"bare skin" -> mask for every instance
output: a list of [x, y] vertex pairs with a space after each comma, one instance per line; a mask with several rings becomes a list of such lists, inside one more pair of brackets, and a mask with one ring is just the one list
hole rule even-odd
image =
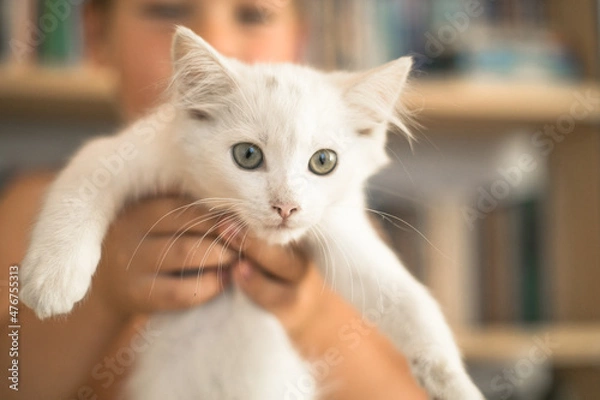
[[[313, 263], [296, 250], [271, 247], [251, 238], [241, 244], [234, 241], [230, 250], [218, 245], [208, 252], [208, 241], [195, 249], [198, 238], [213, 226], [214, 219], [196, 226], [174, 243], [162, 262], [163, 251], [177, 232], [189, 222], [206, 214], [196, 207], [181, 214], [172, 213], [153, 228], [154, 222], [190, 201], [166, 195], [128, 206], [114, 222], [104, 242], [102, 259], [89, 294], [70, 315], [41, 322], [22, 304], [18, 310], [21, 329], [19, 341], [19, 393], [9, 390], [7, 384], [0, 385], [0, 399], [115, 399], [130, 366], [114, 365], [120, 350], [133, 344], [142, 331], [148, 314], [158, 311], [182, 309], [201, 304], [217, 296], [227, 285], [236, 284], [255, 302], [278, 317], [295, 345], [309, 360], [328, 363], [328, 372], [318, 376], [323, 387], [330, 388], [328, 399], [397, 399], [400, 392], [403, 399], [426, 399], [425, 395], [413, 379], [403, 356], [373, 327], [360, 326], [362, 338], [358, 346], [350, 348], [339, 341], [338, 332], [346, 324], [360, 321], [360, 316], [349, 304], [327, 288]], [[224, 53], [248, 61], [295, 61], [302, 43], [302, 25], [292, 2], [274, 1], [268, 18], [256, 18], [256, 4], [271, 6], [271, 0], [119, 0], [105, 13], [88, 5], [85, 20], [88, 53], [94, 62], [113, 69], [120, 78], [120, 102], [125, 120], [131, 120], [145, 112], [159, 101], [162, 88], [170, 73], [169, 50], [172, 27], [175, 23], [189, 26]], [[0, 200], [0, 281], [8, 281], [8, 266], [22, 261], [28, 240], [28, 233], [42, 200], [43, 192], [54, 177], [53, 173], [42, 172], [17, 178], [4, 192]], [[0, 323], [8, 325], [8, 293], [0, 286]], [[204, 258], [206, 269], [199, 286], [196, 270]], [[7, 352], [2, 351], [0, 367], [5, 371], [10, 362]], [[9, 348], [8, 335], [0, 335], [1, 349]], [[177, 276], [182, 269], [193, 272]], [[98, 371], [112, 374], [99, 377]], [[333, 351], [338, 361], [330, 361]], [[240, 252], [246, 257], [237, 262]], [[363, 373], [366, 365], [370, 374]]]

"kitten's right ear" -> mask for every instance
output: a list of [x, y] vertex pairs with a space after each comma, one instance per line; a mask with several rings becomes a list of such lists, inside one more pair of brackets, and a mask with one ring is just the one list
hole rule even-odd
[[235, 74], [228, 59], [220, 54], [204, 40], [189, 29], [184, 27], [177, 27], [172, 44], [172, 60], [174, 71], [171, 85], [178, 103], [195, 115], [201, 116], [210, 114], [210, 110], [223, 101], [224, 96], [232, 92], [236, 88]]

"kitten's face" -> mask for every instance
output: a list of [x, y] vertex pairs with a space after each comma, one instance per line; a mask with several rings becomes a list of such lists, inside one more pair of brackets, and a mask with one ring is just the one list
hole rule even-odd
[[[178, 132], [188, 163], [189, 171], [203, 195], [217, 199], [210, 205], [231, 211], [253, 232], [271, 242], [285, 243], [299, 238], [321, 221], [325, 214], [347, 197], [359, 194], [365, 179], [387, 162], [384, 149], [385, 132], [389, 118], [378, 114], [391, 112], [397, 99], [381, 101], [385, 94], [376, 92], [388, 90], [378, 81], [374, 86], [370, 74], [356, 75], [329, 75], [294, 65], [262, 65], [248, 66], [221, 57], [190, 32], [179, 30], [174, 45], [176, 75], [174, 83], [182, 112]], [[405, 71], [396, 91], [399, 95], [410, 64], [403, 62]]]

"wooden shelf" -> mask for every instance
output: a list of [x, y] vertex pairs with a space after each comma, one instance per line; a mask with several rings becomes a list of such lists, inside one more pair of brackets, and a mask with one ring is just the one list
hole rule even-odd
[[[563, 115], [569, 115], [574, 104], [579, 104], [580, 98], [584, 98], [592, 92], [596, 101], [587, 102], [590, 109], [584, 118], [576, 118], [577, 122], [592, 123], [600, 123], [600, 85], [593, 83], [558, 83], [554, 84], [534, 83], [468, 81], [463, 79], [423, 79], [415, 81], [406, 103], [418, 111], [418, 118], [422, 117], [440, 120], [496, 121], [522, 123], [556, 123]], [[576, 112], [586, 111], [577, 105]]]
[[20, 68], [5, 67], [0, 68], [0, 116], [30, 119], [34, 118], [47, 119], [104, 120], [115, 119], [114, 80], [108, 73], [99, 70], [82, 68], [64, 69]]
[[[496, 326], [487, 328], [463, 330], [457, 333], [457, 340], [467, 360], [472, 361], [481, 361], [514, 362], [520, 359], [538, 356], [542, 358], [541, 354], [532, 349], [539, 348], [553, 365], [563, 367], [600, 365], [600, 323], [594, 324], [581, 324], [567, 325], [563, 324], [538, 326], [529, 328], [517, 326]], [[545, 343], [550, 343], [547, 347]]]
[[[461, 79], [417, 79], [414, 83], [407, 97], [407, 104], [417, 111], [417, 116], [426, 126], [429, 120], [442, 121], [450, 120], [484, 122], [527, 123], [556, 123], [561, 116], [569, 114], [573, 105], [578, 103], [577, 93], [584, 97], [590, 92], [600, 99], [600, 85], [591, 83], [573, 84], [561, 84], [482, 82], [469, 81]], [[5, 116], [25, 117], [102, 119], [115, 118], [114, 95], [114, 79], [107, 73], [89, 69], [43, 69], [39, 68], [21, 69], [0, 67], [0, 115]], [[588, 115], [577, 122], [600, 123], [600, 104], [592, 104]]]

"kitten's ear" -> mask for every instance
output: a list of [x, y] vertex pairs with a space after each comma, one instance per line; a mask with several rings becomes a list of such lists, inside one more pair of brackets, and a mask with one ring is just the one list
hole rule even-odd
[[368, 126], [377, 127], [384, 125], [391, 124], [403, 130], [410, 137], [409, 133], [401, 119], [402, 112], [400, 102], [400, 98], [406, 86], [413, 62], [411, 57], [403, 57], [383, 65], [361, 73], [341, 75], [334, 79], [339, 82], [343, 82], [345, 99], [352, 109], [358, 113], [357, 117], [364, 120], [356, 122], [364, 126], [359, 133], [364, 134], [369, 134], [371, 130]]
[[209, 110], [220, 103], [226, 95], [232, 92], [236, 86], [233, 70], [229, 60], [220, 54], [204, 40], [189, 29], [184, 27], [177, 27], [172, 44], [172, 60], [174, 71], [171, 85], [174, 90], [177, 102], [184, 107], [189, 108], [192, 113], [201, 116], [210, 114]]

